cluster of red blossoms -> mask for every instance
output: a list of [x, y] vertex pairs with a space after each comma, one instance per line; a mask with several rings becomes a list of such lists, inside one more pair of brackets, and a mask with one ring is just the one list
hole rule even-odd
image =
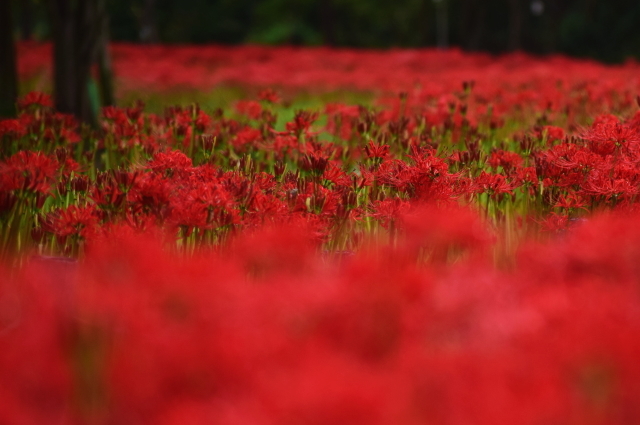
[[124, 224], [140, 231], [152, 227], [164, 228], [188, 250], [200, 245], [222, 244], [237, 233], [266, 225], [299, 222], [314, 228], [317, 242], [329, 250], [354, 250], [371, 234], [396, 236], [398, 217], [415, 203], [464, 204], [478, 210], [485, 218], [523, 234], [544, 225], [548, 230], [560, 230], [592, 211], [604, 208], [635, 209], [640, 177], [640, 115], [629, 112], [629, 118], [621, 119], [609, 114], [599, 115], [592, 125], [567, 134], [557, 126], [535, 124], [527, 131], [504, 132], [489, 116], [473, 123], [466, 117], [477, 112], [466, 96], [437, 112], [440, 122], [435, 122], [432, 106], [419, 107], [403, 103], [384, 109], [331, 104], [323, 112], [298, 110], [291, 121], [278, 124], [278, 98], [273, 91], [264, 91], [259, 100], [238, 102], [236, 112], [227, 117], [222, 109], [209, 116], [197, 106], [168, 108], [162, 116], [145, 113], [141, 104], [130, 108], [105, 108], [100, 129], [82, 129], [72, 118], [52, 111], [49, 97], [34, 92], [21, 100], [19, 118], [0, 122], [0, 134], [4, 147], [0, 167], [0, 212], [5, 223], [3, 251], [35, 244], [48, 253], [77, 254], [86, 240], [109, 233], [112, 226]]
[[[93, 246], [80, 263], [38, 257], [19, 270], [3, 270], [0, 291], [0, 418], [11, 424], [331, 424], [527, 424], [552, 423], [587, 424], [632, 424], [640, 421], [640, 324], [638, 282], [640, 219], [637, 215], [596, 218], [553, 243], [523, 247], [513, 265], [496, 268], [489, 255], [492, 244], [475, 216], [466, 210], [423, 207], [408, 214], [411, 232], [392, 246], [360, 252], [336, 262], [317, 255], [306, 231], [297, 225], [277, 227], [239, 237], [222, 253], [203, 252], [182, 260], [161, 247], [162, 243], [119, 232], [118, 237]], [[442, 249], [464, 241], [467, 258], [454, 263], [416, 261], [421, 243]]]
[[[304, 91], [314, 93], [335, 90], [372, 91], [386, 101], [389, 93], [405, 92], [411, 101], [423, 106], [436, 98], [445, 105], [454, 100], [462, 82], [467, 82], [465, 88], [473, 88], [472, 99], [498, 116], [508, 110], [519, 111], [521, 120], [533, 116], [531, 112], [559, 112], [573, 118], [594, 115], [607, 109], [617, 112], [634, 104], [636, 95], [640, 92], [640, 64], [632, 61], [616, 66], [606, 66], [593, 61], [572, 59], [559, 56], [540, 58], [519, 53], [496, 57], [482, 53], [464, 53], [459, 50], [413, 49], [371, 50], [250, 46], [215, 46], [135, 45], [115, 43], [110, 46], [119, 92], [124, 93], [133, 91], [140, 96], [147, 92], [190, 88], [200, 91], [212, 89], [222, 84], [263, 88], [276, 87], [284, 93]], [[20, 78], [38, 80], [51, 74], [51, 45], [22, 41], [17, 48]], [[46, 83], [37, 83], [36, 88], [46, 87]]]
[[[492, 71], [538, 62], [542, 70], [562, 63], [568, 70], [554, 89], [528, 94], [526, 75], [507, 77], [501, 97], [483, 98], [490, 91], [480, 78], [462, 80], [447, 93], [417, 91], [380, 99], [376, 106], [329, 104], [318, 110], [292, 110], [281, 101], [282, 92], [263, 89], [255, 99], [239, 101], [233, 110], [204, 111], [196, 105], [167, 108], [163, 114], [146, 113], [142, 105], [103, 109], [99, 129], [79, 125], [72, 117], [54, 112], [48, 95], [32, 93], [20, 100], [18, 118], [0, 121], [0, 277], [0, 422], [15, 424], [419, 424], [640, 424], [640, 270], [640, 219], [637, 196], [640, 185], [640, 115], [631, 90], [637, 79], [620, 80], [635, 64], [612, 69], [589, 63], [603, 75], [580, 86], [567, 59], [539, 60], [514, 56], [500, 59]], [[455, 70], [457, 63], [489, 61], [486, 57], [449, 52], [405, 52], [406, 67], [420, 69], [422, 55], [438, 55]], [[281, 49], [293, 53], [301, 68], [312, 65], [320, 51]], [[265, 65], [277, 60], [280, 49], [242, 48], [262, 55]], [[349, 57], [378, 58], [383, 53], [342, 52], [337, 64]], [[240, 55], [232, 49], [216, 48], [211, 57]], [[521, 91], [509, 91], [509, 78], [521, 78]], [[131, 46], [115, 46], [116, 61]], [[389, 64], [404, 53], [391, 52]], [[555, 103], [546, 100], [557, 89]]]

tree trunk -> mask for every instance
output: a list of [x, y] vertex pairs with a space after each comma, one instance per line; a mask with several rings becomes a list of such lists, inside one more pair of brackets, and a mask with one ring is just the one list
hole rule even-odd
[[13, 35], [11, 0], [0, 0], [0, 117], [10, 117], [15, 116], [16, 112], [15, 104], [17, 99], [17, 89], [18, 85], [16, 52], [15, 43]]
[[98, 59], [101, 43], [106, 43], [104, 32], [106, 28], [104, 21], [106, 17], [105, 0], [48, 0], [51, 19], [54, 62], [54, 91], [56, 108], [61, 112], [74, 114], [80, 121], [96, 126], [97, 119], [96, 102], [92, 102], [89, 87], [91, 83], [91, 69]]

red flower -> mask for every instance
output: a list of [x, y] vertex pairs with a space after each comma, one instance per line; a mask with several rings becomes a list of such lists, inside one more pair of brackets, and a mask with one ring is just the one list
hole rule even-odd
[[94, 206], [80, 207], [72, 205], [65, 209], [60, 209], [52, 213], [48, 214], [43, 223], [43, 228], [48, 232], [52, 233], [62, 241], [66, 240], [67, 237], [77, 235], [86, 239], [97, 231], [98, 218]]
[[256, 101], [239, 101], [235, 103], [235, 108], [238, 113], [251, 119], [258, 119], [262, 112], [262, 106]]
[[385, 159], [389, 154], [389, 149], [390, 149], [389, 145], [384, 144], [380, 144], [376, 145], [373, 141], [369, 141], [369, 142], [364, 148], [368, 158], [378, 158]]
[[268, 89], [264, 89], [259, 92], [258, 97], [260, 100], [265, 101], [269, 103], [279, 103], [281, 99], [278, 95], [273, 89], [267, 88]]
[[638, 151], [640, 142], [640, 134], [637, 129], [621, 123], [614, 118], [607, 116], [607, 120], [599, 117], [591, 128], [585, 132], [582, 137], [586, 140], [591, 151], [603, 156], [610, 155], [616, 151], [621, 150], [625, 153], [635, 153]]
[[492, 168], [496, 169], [500, 166], [502, 167], [505, 173], [509, 174], [512, 170], [516, 170], [522, 165], [523, 161], [522, 157], [518, 153], [501, 150], [497, 150], [492, 152], [489, 159], [487, 161]]
[[313, 112], [302, 110], [295, 112], [294, 121], [286, 123], [286, 127], [287, 131], [294, 133], [299, 134], [308, 130], [311, 125], [317, 120], [319, 115], [317, 112]]
[[7, 119], [3, 120], [0, 120], [0, 139], [4, 136], [9, 136], [15, 138], [20, 138], [24, 136], [27, 132], [27, 130], [23, 124], [17, 119]]
[[563, 140], [565, 137], [565, 133], [563, 129], [559, 127], [553, 126], [544, 126], [542, 129], [542, 134], [546, 134], [548, 143], [559, 141]]
[[25, 151], [21, 151], [8, 158], [4, 163], [0, 163], [0, 179], [4, 190], [14, 190], [18, 189], [27, 190], [44, 193], [47, 193], [52, 184], [58, 168], [58, 161], [40, 152]]
[[400, 216], [408, 211], [410, 207], [410, 203], [398, 198], [394, 198], [390, 199], [386, 199], [381, 201], [375, 201], [372, 206], [373, 211], [370, 216], [380, 221], [380, 223], [384, 228], [388, 228], [390, 224], [395, 222]]
[[23, 98], [18, 100], [18, 109], [23, 111], [32, 106], [49, 107], [53, 107], [53, 103], [50, 95], [38, 92], [30, 92]]
[[152, 160], [146, 166], [156, 173], [172, 174], [179, 172], [183, 172], [192, 167], [192, 160], [180, 151], [174, 150], [173, 151], [163, 152], [155, 154]]
[[230, 143], [232, 144], [234, 148], [242, 152], [246, 151], [246, 149], [261, 140], [262, 136], [260, 131], [256, 129], [249, 127], [245, 127], [237, 133]]
[[475, 183], [478, 189], [478, 193], [488, 193], [491, 198], [501, 200], [505, 194], [511, 194], [516, 185], [508, 181], [504, 175], [500, 174], [490, 174], [482, 171], [480, 175], [475, 179]]

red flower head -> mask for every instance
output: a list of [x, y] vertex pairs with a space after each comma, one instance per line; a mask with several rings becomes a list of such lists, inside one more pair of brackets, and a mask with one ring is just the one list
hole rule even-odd
[[38, 92], [30, 92], [23, 98], [18, 101], [18, 108], [21, 112], [25, 110], [32, 106], [43, 107], [49, 108], [54, 106], [50, 95]]
[[590, 150], [603, 156], [610, 155], [621, 149], [626, 153], [635, 152], [638, 150], [640, 139], [640, 133], [634, 128], [625, 124], [622, 124], [614, 117], [608, 115], [598, 117], [591, 128], [584, 133], [583, 137], [588, 143]]
[[251, 119], [258, 119], [262, 112], [262, 108], [260, 104], [256, 101], [239, 101], [235, 104], [235, 108], [238, 113]]
[[154, 155], [153, 160], [148, 163], [148, 168], [157, 173], [172, 174], [176, 172], [181, 172], [192, 167], [192, 160], [180, 151], [175, 150], [171, 151], [158, 153]]
[[279, 103], [281, 99], [280, 98], [276, 92], [272, 89], [268, 88], [263, 90], [258, 94], [258, 98], [263, 101], [265, 101], [269, 103]]
[[51, 186], [59, 165], [57, 160], [39, 152], [25, 151], [20, 151], [6, 160], [4, 163], [0, 163], [0, 181], [5, 190], [13, 190], [17, 189], [30, 190], [43, 193], [47, 192]]
[[6, 119], [4, 120], [0, 120], [0, 139], [5, 135], [10, 137], [17, 138], [23, 137], [27, 132], [27, 130], [23, 124], [17, 119]]

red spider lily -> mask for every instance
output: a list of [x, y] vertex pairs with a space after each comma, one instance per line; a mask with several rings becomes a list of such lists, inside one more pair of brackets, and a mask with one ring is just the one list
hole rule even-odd
[[201, 133], [207, 130], [212, 122], [211, 118], [202, 111], [197, 104], [186, 108], [176, 107], [168, 108], [165, 112], [165, 122], [173, 132], [177, 138], [185, 147], [191, 143], [191, 139], [194, 135], [194, 131]]
[[56, 159], [43, 154], [39, 152], [25, 151], [20, 151], [9, 158], [0, 164], [0, 178], [2, 182], [2, 187], [6, 190], [27, 190], [42, 193], [47, 193], [51, 187], [59, 165]]
[[112, 131], [117, 140], [128, 140], [128, 145], [134, 145], [136, 140], [138, 140], [144, 136], [141, 131], [144, 124], [140, 108], [130, 108], [124, 109], [108, 106], [102, 109], [104, 118], [107, 122], [103, 123], [103, 126], [110, 131]]
[[125, 110], [111, 106], [107, 106], [102, 109], [102, 113], [105, 119], [112, 121], [119, 126], [123, 126], [127, 124], [129, 120]]
[[143, 211], [152, 213], [160, 219], [165, 219], [168, 215], [170, 201], [174, 193], [175, 187], [171, 182], [156, 174], [152, 173], [141, 175], [135, 182], [133, 186], [127, 195], [130, 203], [142, 209]]
[[483, 171], [479, 176], [474, 179], [475, 184], [479, 193], [487, 193], [493, 199], [502, 200], [506, 194], [513, 194], [513, 190], [517, 185], [513, 182], [509, 182], [505, 176], [501, 174], [490, 174]]
[[19, 138], [23, 137], [27, 134], [27, 130], [21, 121], [17, 119], [4, 119], [0, 121], [0, 138], [7, 136], [13, 138]]
[[637, 155], [640, 141], [640, 135], [636, 129], [624, 124], [619, 123], [615, 118], [609, 117], [599, 117], [591, 128], [585, 132], [582, 137], [587, 140], [590, 150], [602, 156], [611, 155], [616, 151], [620, 150], [627, 154]]
[[[236, 209], [235, 203], [230, 194], [219, 184], [203, 184], [186, 193], [172, 199], [171, 205], [173, 221], [180, 225], [205, 229], [210, 229], [231, 224], [236, 224], [239, 222], [238, 213]], [[216, 221], [221, 219], [221, 222]]]
[[296, 136], [287, 134], [285, 135], [277, 134], [273, 139], [270, 149], [276, 153], [276, 157], [282, 160], [293, 152], [299, 149], [299, 142]]
[[126, 198], [126, 194], [116, 182], [109, 179], [107, 182], [99, 187], [95, 186], [92, 187], [89, 196], [97, 206], [104, 208], [112, 208], [119, 209], [122, 205]]
[[491, 167], [497, 170], [499, 166], [503, 169], [506, 174], [510, 174], [514, 171], [518, 172], [517, 171], [522, 164], [523, 160], [521, 156], [515, 152], [511, 152], [500, 150], [495, 150], [491, 155], [487, 161]]
[[255, 192], [245, 206], [246, 210], [245, 215], [243, 218], [248, 227], [260, 227], [272, 223], [281, 222], [284, 217], [286, 217], [289, 210], [287, 203], [279, 199], [272, 195], [265, 194], [261, 192]]
[[259, 102], [255, 101], [239, 101], [235, 103], [235, 108], [238, 113], [248, 118], [256, 120], [260, 118], [262, 111], [262, 107]]
[[537, 173], [539, 176], [552, 178], [558, 180], [558, 185], [567, 186], [578, 184], [582, 181], [584, 174], [588, 173], [592, 170], [603, 170], [608, 167], [603, 161], [602, 157], [582, 147], [571, 144], [565, 144], [564, 143], [555, 146], [546, 151], [536, 154], [536, 161]]
[[543, 126], [536, 129], [536, 136], [541, 139], [541, 138], [546, 137], [547, 143], [550, 144], [554, 142], [561, 141], [565, 138], [565, 132], [562, 128], [555, 126]]
[[194, 124], [197, 131], [201, 133], [207, 131], [212, 124], [212, 120], [209, 115], [208, 115], [203, 111], [199, 108], [197, 108], [195, 113], [195, 117]]
[[634, 200], [638, 193], [638, 185], [633, 184], [627, 180], [623, 179], [613, 179], [609, 176], [598, 172], [592, 172], [581, 187], [585, 193], [608, 200], [614, 198], [617, 200]]
[[375, 179], [375, 177], [373, 173], [367, 169], [364, 164], [360, 164], [359, 169], [354, 178], [354, 186], [357, 186], [358, 188], [367, 187], [372, 185]]
[[317, 150], [314, 150], [310, 152], [305, 154], [301, 159], [299, 165], [302, 170], [309, 171], [313, 173], [318, 175], [322, 175], [325, 171], [329, 162], [329, 158], [322, 152]]
[[276, 189], [277, 185], [276, 178], [272, 175], [265, 172], [261, 172], [254, 175], [252, 182], [254, 186], [258, 189], [262, 191], [268, 192], [272, 192]]
[[540, 222], [544, 230], [553, 233], [565, 230], [570, 224], [569, 217], [565, 214], [551, 213]]
[[299, 136], [302, 132], [307, 132], [312, 124], [318, 119], [319, 114], [316, 112], [312, 112], [301, 110], [295, 112], [294, 120], [292, 122], [286, 123], [286, 130]]
[[571, 193], [567, 195], [560, 195], [554, 207], [555, 208], [560, 208], [568, 210], [575, 209], [580, 209], [587, 210], [586, 206], [587, 204], [586, 200], [583, 197], [576, 193]]
[[365, 151], [368, 158], [376, 158], [385, 159], [389, 154], [389, 145], [376, 145], [372, 140], [364, 147]]
[[262, 135], [260, 131], [256, 129], [250, 127], [246, 127], [241, 130], [237, 132], [235, 136], [230, 142], [230, 143], [234, 148], [237, 152], [245, 152], [251, 148], [252, 146], [256, 146], [262, 139]]
[[80, 166], [74, 159], [70, 158], [66, 158], [64, 161], [60, 163], [60, 169], [61, 175], [66, 176], [70, 176], [71, 172], [76, 174], [81, 171], [81, 167]]
[[325, 111], [329, 118], [327, 125], [327, 131], [333, 134], [336, 134], [344, 140], [349, 140], [352, 138], [355, 127], [360, 114], [360, 108], [357, 106], [352, 106], [340, 104], [326, 104]]
[[518, 169], [515, 179], [522, 184], [537, 184], [538, 180], [535, 167], [524, 167]]
[[[420, 149], [413, 147], [413, 152], [410, 157], [415, 164], [411, 166], [407, 166], [403, 164], [397, 163], [402, 170], [397, 173], [400, 183], [398, 185], [412, 197], [417, 199], [428, 200], [449, 199], [456, 195], [453, 191], [454, 188], [452, 183], [457, 176], [448, 174], [448, 166], [444, 160], [435, 156], [435, 152], [431, 149]], [[381, 166], [381, 170], [384, 169], [384, 162]]]
[[369, 215], [378, 220], [383, 227], [387, 228], [398, 219], [399, 219], [402, 214], [408, 211], [410, 207], [410, 203], [398, 198], [387, 199], [373, 202], [372, 207], [373, 212]]
[[99, 219], [93, 206], [79, 207], [72, 205], [65, 209], [60, 209], [47, 215], [42, 224], [44, 230], [55, 235], [62, 244], [70, 236], [79, 236], [86, 239], [97, 232], [97, 226]]
[[260, 91], [258, 95], [258, 98], [263, 101], [274, 104], [280, 103], [281, 99], [279, 95], [272, 89], [268, 88]]
[[323, 172], [322, 178], [330, 181], [337, 186], [350, 186], [352, 182], [351, 177], [344, 172], [336, 161], [328, 161], [326, 167]]
[[18, 101], [18, 109], [22, 111], [26, 110], [32, 106], [49, 108], [53, 107], [53, 103], [50, 95], [45, 94], [40, 92], [30, 92]]
[[165, 153], [161, 152], [154, 155], [153, 159], [147, 164], [148, 168], [159, 174], [172, 175], [179, 175], [189, 170], [192, 166], [192, 160], [183, 153], [174, 149]]
[[293, 211], [300, 213], [308, 213], [328, 218], [334, 215], [341, 200], [339, 194], [330, 190], [319, 184], [310, 181], [300, 187], [295, 191]]
[[373, 174], [378, 184], [385, 185], [395, 188], [401, 191], [405, 191], [409, 190], [410, 180], [415, 173], [413, 168], [409, 166], [404, 162], [400, 160], [388, 159], [390, 160], [383, 161], [377, 168]]

